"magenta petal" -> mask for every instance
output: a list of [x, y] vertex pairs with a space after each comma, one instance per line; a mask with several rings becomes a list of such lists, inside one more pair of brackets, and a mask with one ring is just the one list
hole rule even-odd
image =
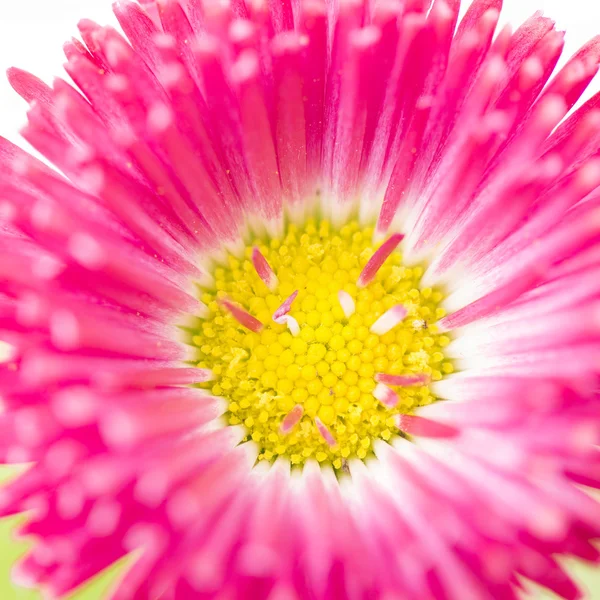
[[[600, 93], [574, 110], [600, 66], [600, 37], [590, 40], [554, 74], [565, 44], [560, 24], [537, 12], [520, 27], [497, 29], [501, 0], [475, 0], [463, 11], [459, 0], [119, 0], [113, 7], [121, 30], [82, 19], [78, 37], [63, 45], [69, 82], [59, 78], [50, 85], [15, 67], [7, 72], [12, 87], [29, 105], [23, 136], [49, 164], [0, 137], [0, 462], [28, 467], [0, 489], [0, 516], [25, 513], [16, 535], [35, 542], [13, 571], [14, 581], [61, 599], [128, 553], [137, 558], [112, 591], [112, 600], [219, 600], [516, 599], [524, 576], [568, 599], [582, 595], [561, 565], [564, 559], [599, 560], [600, 504], [579, 486], [600, 487], [600, 158]], [[302, 229], [317, 231], [314, 247]], [[257, 420], [241, 413], [249, 402]]]
[[396, 419], [397, 427], [402, 431], [410, 435], [438, 438], [452, 438], [459, 434], [458, 430], [453, 427], [449, 426], [418, 416], [402, 415], [398, 415]]

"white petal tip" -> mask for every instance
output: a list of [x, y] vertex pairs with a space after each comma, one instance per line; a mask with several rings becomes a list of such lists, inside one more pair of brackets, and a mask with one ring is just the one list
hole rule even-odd
[[355, 303], [353, 299], [350, 294], [342, 290], [338, 292], [338, 298], [346, 319], [353, 315], [356, 309]]
[[196, 316], [200, 318], [205, 319], [209, 317], [210, 313], [210, 312], [206, 304], [200, 301], [198, 301], [196, 311], [197, 315]]
[[399, 403], [399, 398], [397, 394], [386, 385], [380, 382], [375, 388], [373, 392], [373, 395], [380, 403], [389, 408], [395, 407]]
[[14, 359], [17, 353], [16, 348], [10, 344], [6, 342], [0, 340], [0, 364], [9, 362]]
[[286, 324], [290, 332], [294, 336], [298, 336], [300, 332], [300, 327], [297, 321], [294, 317], [289, 316], [285, 316], [280, 318], [277, 322], [281, 324], [284, 323]]
[[402, 305], [396, 305], [387, 311], [377, 319], [370, 329], [371, 332], [377, 335], [383, 335], [387, 333], [403, 321], [407, 314], [406, 308]]

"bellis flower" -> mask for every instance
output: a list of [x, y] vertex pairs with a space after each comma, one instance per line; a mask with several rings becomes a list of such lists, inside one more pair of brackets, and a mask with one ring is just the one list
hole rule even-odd
[[0, 395], [0, 461], [30, 467], [0, 491], [0, 515], [28, 511], [19, 533], [34, 539], [32, 551], [15, 567], [15, 580], [60, 598], [130, 551], [137, 557], [112, 594], [112, 600], [429, 600], [516, 600], [526, 577], [570, 599], [581, 595], [561, 565], [562, 556], [599, 561], [600, 507], [586, 489], [600, 486], [598, 377], [600, 360], [600, 94], [571, 111], [599, 68], [600, 37], [589, 42], [553, 75], [564, 41], [551, 20], [537, 13], [516, 30], [496, 28], [502, 0], [475, 0], [458, 23], [459, 0], [198, 0], [123, 0], [114, 7], [123, 32], [82, 20], [81, 39], [66, 43], [66, 69], [75, 85], [58, 78], [51, 87], [18, 68], [9, 71], [10, 83], [31, 105], [23, 135], [55, 168], [47, 166], [4, 139], [0, 141]]

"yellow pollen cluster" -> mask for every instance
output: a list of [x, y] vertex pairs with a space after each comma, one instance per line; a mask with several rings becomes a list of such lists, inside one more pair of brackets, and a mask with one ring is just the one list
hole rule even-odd
[[[393, 416], [435, 401], [427, 385], [393, 388], [401, 401], [393, 408], [386, 407], [373, 396], [377, 373], [400, 375], [426, 374], [433, 382], [454, 369], [444, 357], [443, 349], [451, 340], [435, 332], [435, 322], [446, 314], [439, 306], [443, 294], [438, 290], [418, 287], [423, 271], [421, 267], [406, 268], [398, 251], [391, 253], [370, 284], [361, 290], [356, 283], [362, 270], [377, 248], [373, 243], [373, 229], [352, 221], [336, 231], [327, 221], [308, 221], [304, 226], [288, 225], [284, 237], [256, 243], [279, 280], [272, 292], [260, 278], [251, 259], [253, 246], [246, 247], [244, 259], [229, 254], [225, 263], [214, 268], [214, 286], [200, 295], [210, 312], [191, 339], [201, 355], [197, 366], [212, 370], [215, 379], [205, 385], [213, 395], [228, 399], [227, 423], [246, 427], [248, 437], [260, 447], [259, 459], [272, 460], [282, 455], [299, 465], [311, 456], [340, 470], [348, 457], [366, 458], [376, 437], [387, 440], [398, 434]], [[382, 336], [372, 333], [369, 328], [387, 310], [401, 303], [409, 313], [404, 320]], [[239, 305], [264, 325], [258, 334], [243, 327], [221, 304], [225, 298]], [[273, 322], [274, 313], [294, 291], [299, 291], [289, 313], [298, 323], [301, 331], [295, 337], [285, 325]], [[281, 428], [284, 418], [297, 406], [302, 407], [302, 418], [285, 434]], [[342, 289], [355, 301], [355, 312], [347, 319], [337, 296]], [[317, 427], [317, 416], [336, 442], [327, 441]]]

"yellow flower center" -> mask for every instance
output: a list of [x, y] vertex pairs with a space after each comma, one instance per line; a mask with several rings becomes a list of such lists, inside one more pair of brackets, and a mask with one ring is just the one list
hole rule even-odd
[[[201, 293], [210, 313], [192, 339], [200, 354], [198, 367], [212, 370], [214, 379], [205, 385], [213, 394], [228, 400], [227, 423], [243, 426], [260, 449], [259, 459], [271, 460], [284, 455], [296, 465], [311, 457], [342, 469], [347, 458], [366, 458], [375, 439], [387, 440], [399, 434], [394, 417], [435, 401], [427, 382], [438, 380], [454, 369], [442, 352], [450, 338], [436, 333], [435, 322], [446, 314], [439, 305], [444, 295], [438, 290], [418, 286], [424, 269], [403, 266], [400, 252], [392, 251], [370, 283], [361, 288], [357, 284], [362, 271], [377, 249], [373, 242], [373, 229], [352, 221], [336, 231], [328, 221], [308, 221], [304, 226], [288, 225], [284, 236], [245, 247], [243, 259], [230, 254], [214, 270], [214, 285]], [[416, 384], [388, 385], [395, 401], [387, 404], [376, 398], [379, 375], [414, 377]], [[255, 245], [277, 277], [270, 290], [258, 273], [252, 258]], [[407, 315], [383, 334], [374, 324], [391, 309], [400, 305]], [[223, 303], [239, 306], [262, 324], [260, 331], [248, 330]], [[275, 312], [296, 291], [288, 316], [296, 320], [299, 328], [272, 320]], [[351, 312], [340, 303], [340, 291], [354, 300]]]

